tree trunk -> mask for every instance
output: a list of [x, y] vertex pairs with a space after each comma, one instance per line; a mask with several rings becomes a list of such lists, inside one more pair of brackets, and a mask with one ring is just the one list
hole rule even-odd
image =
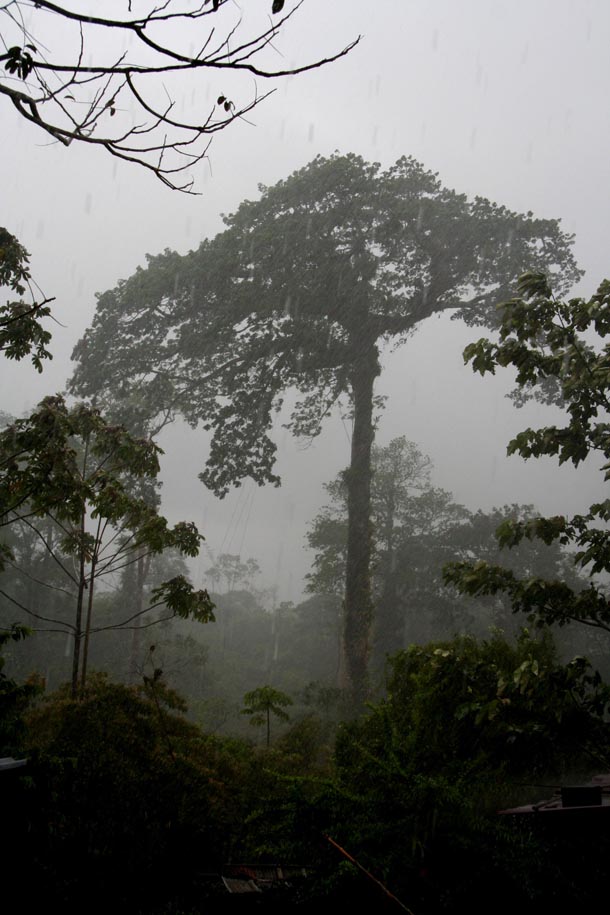
[[375, 379], [380, 372], [377, 346], [370, 343], [364, 352], [360, 351], [352, 372], [351, 385], [354, 411], [350, 466], [346, 476], [348, 499], [348, 525], [344, 625], [344, 641], [346, 686], [350, 693], [356, 709], [365, 701], [368, 691], [367, 670], [373, 610], [370, 569], [372, 546], [371, 513], [371, 450], [374, 437], [373, 416], [373, 392]]
[[82, 635], [81, 627], [82, 623], [83, 600], [84, 594], [84, 582], [79, 583], [79, 589], [77, 601], [76, 620], [74, 634], [74, 640], [72, 664], [71, 693], [72, 699], [77, 699], [78, 693], [80, 651]]
[[81, 536], [81, 544], [79, 560], [79, 575], [77, 599], [75, 624], [71, 688], [71, 695], [74, 700], [78, 697], [79, 665], [80, 663], [80, 652], [82, 636], [82, 620], [84, 600], [84, 594], [86, 587], [86, 577], [85, 572], [86, 562], [84, 546], [85, 520], [85, 512], [83, 511], [81, 518], [80, 530]]
[[[140, 614], [144, 608], [144, 591], [149, 564], [146, 560], [141, 547], [133, 572], [135, 578], [134, 585], [133, 604], [130, 603], [130, 613], [133, 606], [133, 612]], [[139, 669], [141, 646], [141, 616], [136, 616], [133, 625], [129, 664], [129, 682], [134, 684], [138, 681], [140, 673]]]
[[[86, 557], [85, 542], [87, 507], [86, 499], [82, 501], [79, 530], [80, 535], [79, 572], [76, 613], [74, 635], [74, 642], [71, 689], [71, 695], [74, 700], [78, 697], [78, 688], [81, 642], [83, 637], [82, 626], [82, 620], [84, 605], [84, 594], [87, 584], [86, 573]], [[84, 446], [82, 460], [82, 480], [86, 477], [87, 464], [89, 451], [89, 436], [85, 435], [83, 442]]]
[[378, 557], [376, 568], [377, 579], [381, 584], [376, 603], [375, 633], [373, 651], [372, 665], [375, 672], [382, 672], [387, 655], [403, 647], [402, 631], [403, 615], [398, 609], [395, 543], [396, 485], [393, 482], [385, 500], [383, 513], [378, 534], [383, 546], [383, 556]]
[[87, 613], [84, 640], [81, 668], [81, 690], [84, 691], [86, 682], [90, 635], [92, 619], [92, 614], [94, 591], [95, 577], [96, 557], [94, 556], [91, 562], [91, 570], [89, 578], [89, 589], [87, 607]]

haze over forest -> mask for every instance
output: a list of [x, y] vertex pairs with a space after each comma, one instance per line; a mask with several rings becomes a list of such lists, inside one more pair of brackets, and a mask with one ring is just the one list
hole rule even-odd
[[135, 0], [0, 0], [0, 293], [0, 752], [7, 887], [26, 911], [125, 912], [136, 915], [197, 915], [227, 911], [228, 894], [245, 894], [267, 912], [385, 911], [384, 904], [422, 915], [595, 911], [607, 888], [610, 796], [610, 419], [610, 108], [610, 5], [604, 0]]
[[[276, 58], [288, 67], [301, 60], [333, 53], [361, 34], [361, 43], [345, 58], [313, 72], [278, 81], [275, 93], [246, 118], [218, 135], [194, 175], [201, 197], [172, 193], [135, 166], [113, 162], [100, 151], [57, 145], [2, 106], [3, 220], [30, 252], [33, 275], [45, 294], [54, 296], [53, 361], [36, 377], [28, 364], [1, 363], [3, 409], [17, 416], [32, 408], [43, 395], [63, 389], [71, 371], [68, 356], [95, 313], [95, 293], [109, 289], [166, 247], [184, 254], [222, 229], [221, 214], [233, 212], [243, 199], [256, 199], [258, 184], [272, 185], [320, 155], [352, 152], [387, 167], [402, 155], [412, 155], [457, 192], [486, 197], [515, 211], [561, 219], [564, 230], [575, 234], [574, 254], [585, 275], [579, 289], [591, 294], [607, 272], [610, 115], [608, 109], [610, 13], [605, 2], [441, 2], [387, 0], [373, 5], [363, 0], [308, 0], [283, 36]], [[480, 334], [442, 316], [429, 318], [404, 347], [386, 352], [378, 392], [388, 397], [379, 421], [377, 441], [383, 445], [400, 434], [415, 442], [434, 462], [434, 482], [473, 510], [512, 502], [533, 503], [545, 513], [569, 513], [594, 500], [599, 484], [594, 473], [557, 468], [553, 461], [528, 462], [505, 456], [506, 442], [516, 431], [536, 422], [537, 407], [517, 411], [503, 396], [510, 387], [508, 374], [482, 380], [463, 364], [461, 349]], [[348, 463], [350, 424], [334, 412], [318, 438], [305, 446], [278, 425], [280, 490], [249, 483], [219, 502], [196, 480], [208, 450], [206, 435], [176, 424], [163, 432], [163, 509], [171, 519], [192, 518], [204, 533], [210, 553], [203, 551], [193, 574], [201, 586], [212, 557], [225, 552], [256, 558], [263, 568], [258, 587], [276, 589], [276, 600], [299, 600], [312, 557], [304, 548], [306, 527], [326, 498], [321, 487]], [[209, 78], [194, 81], [184, 106], [206, 106], [230, 85]]]

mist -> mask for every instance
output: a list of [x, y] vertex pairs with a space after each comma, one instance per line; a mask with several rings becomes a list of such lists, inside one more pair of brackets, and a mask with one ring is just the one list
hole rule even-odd
[[[408, 912], [540, 912], [540, 901], [595, 909], [607, 883], [608, 846], [596, 816], [610, 806], [610, 723], [609, 379], [610, 237], [610, 5], [604, 0], [335, 0], [65, 1], [8, 0], [0, 4], [0, 169], [3, 177], [0, 222], [0, 668], [0, 772], [6, 783], [7, 866], [26, 909], [59, 908], [173, 915], [226, 910], [226, 894], [256, 892], [262, 905], [308, 913], [400, 903]], [[62, 128], [39, 126], [48, 102], [59, 103]], [[53, 336], [36, 362], [37, 314]], [[55, 53], [79, 64], [56, 67]]]
[[[25, 364], [2, 363], [3, 409], [17, 416], [27, 411], [45, 394], [63, 389], [71, 370], [69, 354], [95, 313], [95, 293], [110, 288], [144, 262], [144, 255], [170, 248], [184, 254], [221, 229], [221, 214], [232, 212], [243, 199], [256, 199], [258, 183], [271, 185], [319, 155], [350, 151], [386, 165], [402, 155], [413, 155], [459, 193], [485, 196], [518, 211], [532, 210], [536, 216], [561, 218], [564, 230], [575, 233], [575, 256], [585, 275], [579, 291], [591, 294], [606, 273], [609, 122], [602, 104], [610, 65], [604, 51], [610, 29], [610, 15], [604, 2], [515, 4], [386, 2], [373, 13], [370, 3], [352, 1], [327, 4], [313, 0], [304, 6], [276, 53], [287, 66], [304, 56], [330, 53], [362, 34], [362, 40], [345, 59], [302, 76], [278, 81], [275, 93], [248, 116], [217, 136], [194, 175], [200, 197], [170, 192], [133, 165], [114, 162], [97, 150], [59, 147], [4, 106], [2, 156], [4, 221], [30, 251], [33, 275], [45, 294], [54, 296], [53, 360], [38, 378]], [[595, 490], [596, 474], [557, 468], [551, 461], [525, 464], [505, 457], [505, 445], [514, 432], [538, 421], [534, 409], [518, 411], [505, 398], [511, 378], [479, 379], [462, 363], [461, 350], [477, 333], [445, 318], [432, 317], [398, 351], [386, 351], [379, 390], [388, 400], [378, 422], [377, 441], [384, 443], [401, 433], [419, 444], [435, 463], [435, 480], [471, 508], [531, 501], [543, 512], [575, 511]], [[319, 438], [304, 447], [278, 426], [280, 490], [249, 485], [219, 504], [197, 481], [207, 450], [206, 435], [174, 427], [163, 434], [163, 509], [171, 518], [192, 517], [202, 528], [210, 552], [235, 551], [259, 559], [266, 587], [275, 587], [282, 599], [298, 600], [310, 559], [303, 549], [306, 526], [323, 500], [320, 487], [348, 463], [350, 429], [334, 415]], [[207, 82], [193, 92], [216, 95]], [[195, 573], [203, 581], [206, 558]]]

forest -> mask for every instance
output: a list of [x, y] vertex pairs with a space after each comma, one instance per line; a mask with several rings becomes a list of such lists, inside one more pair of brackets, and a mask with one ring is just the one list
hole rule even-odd
[[[256, 187], [226, 195], [228, 211], [185, 248], [161, 223], [160, 250], [118, 279], [111, 269], [72, 337], [67, 362], [61, 301], [41, 289], [48, 238], [32, 246], [29, 225], [7, 206], [0, 230], [0, 365], [4, 373], [0, 410], [0, 784], [3, 790], [6, 874], [22, 907], [180, 915], [247, 909], [330, 912], [342, 907], [427, 914], [596, 909], [605, 889], [610, 845], [610, 499], [610, 278], [586, 285], [577, 231], [519, 205], [492, 201], [468, 181], [464, 193], [405, 150], [331, 149], [309, 128], [311, 151], [271, 174], [250, 163]], [[343, 16], [322, 43], [315, 0], [295, 49], [288, 34], [306, 4], [262, 1], [256, 14], [224, 0], [193, 5], [114, 2], [102, 16], [88, 6], [14, 0], [0, 7], [0, 102], [12, 105], [10, 115], [78, 160], [100, 154], [160, 193], [193, 204], [213, 133], [229, 155], [252, 113], [275, 103], [244, 78], [290, 86], [316, 73], [326, 97], [335, 67], [347, 66], [366, 42]], [[429, 333], [445, 338], [460, 375], [436, 361], [432, 369], [448, 388], [462, 383], [500, 391], [510, 424], [485, 422], [479, 401], [465, 404], [477, 439], [441, 398], [425, 393], [423, 409], [406, 393]], [[486, 448], [490, 439], [519, 470], [506, 491], [479, 475], [472, 498], [459, 472], [460, 454]], [[300, 473], [285, 527], [269, 527], [271, 495], [290, 486]], [[416, 439], [417, 416], [445, 428], [442, 450]], [[208, 113], [202, 123], [189, 88], [214, 77]], [[15, 395], [33, 379], [43, 393], [24, 409]], [[535, 504], [519, 473], [541, 468]], [[118, 221], [94, 256], [121, 247]], [[178, 484], [185, 486], [187, 518], [172, 500]], [[57, 391], [52, 361], [58, 347], [64, 375]], [[303, 469], [323, 454], [319, 480]], [[199, 51], [191, 40], [196, 28], [205, 36]], [[278, 66], [279, 41], [290, 51]], [[266, 508], [252, 510], [256, 491]]]

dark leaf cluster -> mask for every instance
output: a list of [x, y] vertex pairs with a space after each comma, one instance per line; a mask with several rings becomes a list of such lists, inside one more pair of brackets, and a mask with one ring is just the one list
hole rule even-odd
[[[42, 372], [42, 360], [52, 358], [48, 348], [51, 337], [51, 333], [43, 327], [41, 321], [51, 315], [49, 305], [52, 299], [43, 299], [37, 302], [32, 292], [32, 301], [8, 301], [0, 306], [0, 351], [8, 359], [20, 360], [31, 354], [32, 362], [37, 371]], [[0, 287], [6, 287], [21, 296], [25, 295], [27, 288], [31, 292], [29, 260], [29, 254], [16, 238], [4, 228], [0, 227]]]

